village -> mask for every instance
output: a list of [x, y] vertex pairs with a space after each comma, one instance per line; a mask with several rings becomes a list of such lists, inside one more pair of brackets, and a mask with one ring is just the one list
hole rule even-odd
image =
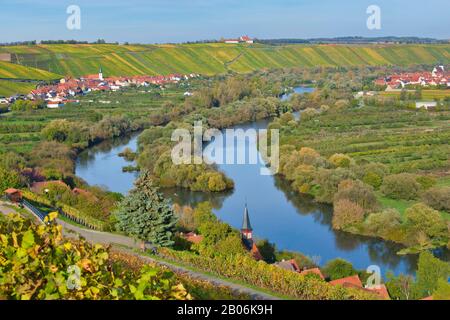
[[408, 86], [419, 86], [424, 87], [437, 86], [450, 87], [450, 73], [445, 71], [444, 65], [440, 65], [433, 68], [432, 72], [423, 72], [405, 73], [389, 75], [389, 76], [377, 79], [374, 81], [375, 85], [380, 86], [386, 86], [386, 91], [404, 88]]
[[[152, 76], [147, 75], [114, 77], [104, 77], [101, 66], [98, 74], [93, 74], [84, 76], [77, 78], [66, 77], [61, 79], [59, 83], [41, 86], [32, 91], [27, 95], [17, 95], [0, 99], [0, 104], [11, 104], [18, 100], [44, 100], [47, 108], [54, 109], [61, 107], [68, 103], [79, 103], [75, 96], [87, 94], [91, 92], [102, 91], [117, 91], [130, 86], [145, 87], [152, 85], [162, 86], [171, 83], [177, 83], [183, 80], [187, 80], [191, 78], [199, 77], [199, 74], [192, 73], [187, 75], [175, 74]], [[189, 91], [184, 94], [187, 96], [191, 94]]]

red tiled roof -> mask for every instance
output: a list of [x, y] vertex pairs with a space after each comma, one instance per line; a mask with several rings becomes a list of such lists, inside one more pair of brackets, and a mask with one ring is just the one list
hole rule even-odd
[[17, 193], [20, 193], [20, 190], [13, 188], [9, 188], [5, 190], [5, 194], [9, 194], [9, 195]]
[[186, 234], [181, 234], [181, 238], [182, 237], [186, 240], [192, 243], [196, 244], [200, 243], [203, 239], [203, 236], [195, 234], [196, 233], [190, 232]]
[[348, 286], [346, 285], [355, 286], [361, 288], [363, 287], [362, 283], [358, 275], [354, 275], [354, 276], [347, 277], [335, 280], [329, 282], [329, 284], [335, 286], [335, 285]]
[[426, 297], [420, 300], [433, 300], [435, 299], [431, 296], [427, 297]]

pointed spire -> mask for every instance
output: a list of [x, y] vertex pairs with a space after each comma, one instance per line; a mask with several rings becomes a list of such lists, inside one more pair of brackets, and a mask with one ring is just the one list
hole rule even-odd
[[242, 230], [247, 230], [251, 231], [253, 230], [251, 226], [250, 221], [247, 205], [247, 203], [245, 203], [244, 215], [243, 219]]

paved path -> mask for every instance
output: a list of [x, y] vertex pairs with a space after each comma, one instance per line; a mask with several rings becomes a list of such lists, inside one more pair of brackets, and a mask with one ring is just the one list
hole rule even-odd
[[252, 299], [261, 300], [278, 300], [279, 298], [250, 288], [221, 279], [202, 273], [193, 271], [186, 268], [175, 265], [171, 263], [155, 259], [147, 256], [143, 256], [136, 253], [131, 249], [140, 249], [140, 244], [133, 239], [129, 237], [110, 233], [91, 230], [82, 228], [57, 219], [57, 222], [63, 226], [65, 236], [73, 238], [80, 235], [88, 241], [92, 243], [99, 243], [107, 245], [118, 245], [128, 247], [117, 249], [136, 256], [137, 256], [147, 262], [164, 266], [170, 269], [176, 273], [188, 274], [190, 277], [210, 282], [211, 284], [221, 286], [226, 286], [236, 291], [250, 295]]

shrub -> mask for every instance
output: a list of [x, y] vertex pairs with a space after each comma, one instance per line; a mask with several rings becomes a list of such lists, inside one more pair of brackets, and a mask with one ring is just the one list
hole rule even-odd
[[332, 222], [333, 228], [338, 229], [336, 230], [342, 229], [353, 224], [362, 222], [364, 219], [364, 209], [357, 204], [346, 199], [338, 200], [334, 205], [333, 215]]
[[421, 197], [424, 202], [431, 207], [437, 210], [441, 210], [450, 211], [450, 187], [434, 187], [424, 192]]
[[421, 188], [421, 186], [416, 180], [416, 176], [412, 174], [406, 173], [402, 173], [400, 174], [396, 174], [385, 177], [381, 189], [382, 193], [387, 196], [396, 199], [400, 199], [411, 200], [416, 199]]
[[371, 186], [375, 189], [379, 189], [383, 181], [383, 179], [381, 176], [374, 172], [367, 172], [363, 178], [363, 182]]

